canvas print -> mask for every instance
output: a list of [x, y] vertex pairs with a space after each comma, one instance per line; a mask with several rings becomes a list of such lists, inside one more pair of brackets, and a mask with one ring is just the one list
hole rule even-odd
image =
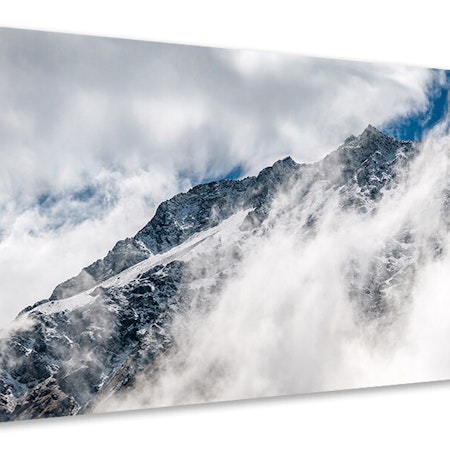
[[0, 28], [0, 421], [9, 421], [298, 394], [450, 379], [450, 298], [450, 136], [448, 108], [449, 73], [445, 70], [252, 51], [221, 49]]

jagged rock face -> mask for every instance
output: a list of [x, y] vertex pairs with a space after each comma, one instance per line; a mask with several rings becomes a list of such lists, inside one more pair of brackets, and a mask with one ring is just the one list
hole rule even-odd
[[[98, 260], [75, 277], [57, 286], [50, 298], [25, 309], [18, 319], [32, 324], [11, 333], [0, 344], [0, 420], [8, 420], [78, 414], [89, 410], [96, 401], [131, 386], [139, 372], [150, 370], [173, 345], [171, 328], [173, 317], [200, 297], [211, 298], [220, 290], [223, 280], [238, 270], [240, 258], [238, 249], [225, 245], [235, 239], [245, 239], [259, 230], [268, 219], [277, 220], [277, 215], [271, 217], [272, 202], [276, 195], [284, 190], [295, 190], [295, 204], [288, 206], [303, 211], [311, 198], [310, 193], [319, 186], [324, 194], [324, 199], [311, 210], [303, 225], [313, 233], [317, 220], [330, 192], [338, 193], [342, 208], [351, 208], [361, 214], [373, 212], [384, 191], [394, 188], [399, 174], [416, 155], [413, 143], [391, 139], [370, 126], [358, 137], [350, 137], [341, 147], [321, 161], [312, 165], [298, 164], [289, 158], [279, 161], [256, 176], [234, 181], [224, 180], [197, 186], [161, 204], [150, 222], [133, 237], [118, 242], [103, 260]], [[408, 271], [414, 271], [415, 252], [413, 234], [405, 232], [387, 246], [380, 258], [385, 258], [386, 264], [382, 266], [374, 264], [369, 276], [362, 277], [357, 263], [349, 262], [349, 297], [357, 302], [362, 315], [369, 320], [393, 311], [386, 294], [386, 285], [408, 283]], [[232, 265], [212, 267], [202, 261], [202, 249], [209, 247], [218, 252], [235, 252]], [[194, 261], [196, 270], [188, 269], [187, 261]], [[221, 236], [233, 224], [232, 234]]]
[[[180, 244], [196, 233], [215, 226], [242, 208], [254, 208], [251, 218], [254, 225], [265, 218], [273, 197], [283, 185], [288, 185], [291, 178], [300, 179], [303, 173], [313, 171], [312, 182], [326, 180], [330, 186], [342, 186], [348, 184], [354, 189], [355, 185], [364, 191], [363, 195], [375, 200], [387, 183], [394, 181], [395, 171], [391, 169], [399, 159], [410, 158], [415, 151], [411, 142], [393, 140], [369, 125], [360, 137], [350, 137], [343, 146], [319, 163], [311, 166], [297, 164], [289, 157], [261, 171], [257, 177], [251, 177], [241, 180], [224, 180], [197, 186], [185, 193], [181, 193], [162, 203], [149, 223], [133, 237], [118, 242], [103, 260], [99, 260], [87, 267], [77, 276], [57, 286], [50, 297], [51, 300], [69, 297], [89, 288], [146, 259], [149, 255], [162, 253]], [[356, 202], [355, 198], [351, 195], [348, 202]]]
[[64, 282], [56, 287], [50, 297], [51, 300], [70, 297], [89, 288], [94, 286], [99, 282], [103, 281], [120, 272], [142, 261], [150, 256], [151, 252], [143, 245], [141, 241], [135, 238], [127, 238], [127, 239], [119, 241], [104, 259], [96, 261], [88, 267], [83, 269], [79, 275]]
[[395, 186], [402, 164], [412, 160], [417, 153], [417, 149], [412, 142], [394, 140], [369, 125], [365, 131], [357, 138], [353, 136], [347, 139], [345, 144], [336, 151], [327, 156], [320, 164], [320, 172], [325, 175], [328, 182], [336, 186], [343, 186], [345, 200], [350, 204], [366, 204], [368, 200], [379, 200], [383, 189], [388, 189]]
[[69, 297], [89, 288], [132, 266], [154, 254], [163, 253], [180, 244], [194, 234], [218, 225], [222, 221], [241, 209], [255, 208], [264, 209], [281, 184], [289, 178], [296, 170], [298, 166], [292, 159], [288, 158], [277, 163], [272, 167], [264, 170], [256, 177], [250, 177], [239, 181], [231, 180], [217, 181], [194, 187], [186, 193], [181, 193], [162, 203], [157, 209], [155, 215], [149, 223], [132, 238], [118, 242], [103, 260], [99, 260], [83, 270], [79, 275], [57, 286], [50, 297], [51, 300]]
[[[130, 357], [138, 354], [143, 364], [148, 364], [170, 346], [170, 316], [182, 307], [183, 301], [179, 296], [183, 263], [174, 261], [164, 266], [158, 265], [143, 273], [124, 286], [107, 288], [99, 287], [86, 295], [91, 298], [70, 310], [60, 310], [54, 301], [49, 302], [50, 311], [43, 312], [36, 308], [30, 311], [28, 318], [32, 320], [32, 326], [24, 331], [13, 333], [4, 341], [0, 351], [0, 397], [4, 410], [1, 417], [4, 421], [10, 418], [9, 410], [14, 406], [12, 418], [48, 417], [52, 415], [66, 415], [78, 412], [108, 381]], [[50, 405], [57, 404], [57, 411], [52, 413]], [[153, 343], [147, 350], [144, 344], [147, 340]], [[50, 313], [53, 304], [57, 309]]]

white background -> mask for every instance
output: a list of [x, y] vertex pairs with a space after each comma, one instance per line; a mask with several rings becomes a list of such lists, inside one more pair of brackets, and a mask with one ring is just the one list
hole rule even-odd
[[[151, 2], [147, 1], [27, 1], [15, 0], [14, 2], [0, 1], [0, 26], [36, 29], [232, 48], [272, 50], [309, 55], [386, 62], [398, 62], [429, 67], [450, 68], [448, 13], [443, 2], [432, 0], [417, 3], [380, 0], [376, 2], [317, 0], [313, 2], [261, 1], [257, 2], [229, 1], [220, 3], [196, 0]], [[11, 446], [41, 448], [141, 448], [296, 448], [434, 448], [447, 447], [449, 436], [448, 406], [450, 402], [450, 382], [437, 383], [222, 404], [38, 421], [0, 425], [0, 443], [2, 450]]]

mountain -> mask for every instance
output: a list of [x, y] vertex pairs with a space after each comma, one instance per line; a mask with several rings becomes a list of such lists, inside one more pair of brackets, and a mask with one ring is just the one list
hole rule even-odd
[[[313, 239], [328, 216], [331, 204], [337, 205], [337, 210], [358, 217], [373, 217], [385, 194], [395, 190], [418, 153], [418, 147], [412, 143], [391, 138], [369, 125], [360, 136], [347, 138], [343, 145], [322, 160], [312, 164], [299, 164], [289, 157], [276, 162], [255, 176], [237, 180], [225, 180], [199, 185], [162, 203], [151, 220], [135, 236], [118, 242], [106, 257], [85, 268], [76, 276], [58, 285], [50, 297], [23, 310], [0, 341], [0, 421], [79, 414], [94, 411], [98, 404], [132, 388], [143, 374], [150, 378], [159, 373], [161, 363], [177, 350], [176, 327], [189, 325], [181, 319], [194, 309], [205, 315], [213, 308], [224, 286], [240, 273], [242, 262], [258, 242], [268, 236], [274, 228], [279, 227], [304, 241]], [[348, 261], [346, 280], [349, 298], [364, 321], [384, 320], [387, 324], [401, 313], [398, 304], [391, 301], [398, 291], [406, 298], [418, 257], [412, 231], [405, 226], [398, 235], [384, 246], [383, 253], [372, 259], [364, 272], [357, 259]]]

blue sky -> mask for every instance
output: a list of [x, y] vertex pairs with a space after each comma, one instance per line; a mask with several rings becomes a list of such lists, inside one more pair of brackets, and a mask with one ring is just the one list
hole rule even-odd
[[445, 81], [441, 84], [436, 83], [430, 90], [428, 107], [424, 111], [397, 119], [384, 128], [383, 131], [390, 135], [399, 139], [415, 141], [420, 141], [426, 133], [429, 130], [446, 116], [448, 112], [448, 107], [450, 83], [450, 71], [445, 71]]

